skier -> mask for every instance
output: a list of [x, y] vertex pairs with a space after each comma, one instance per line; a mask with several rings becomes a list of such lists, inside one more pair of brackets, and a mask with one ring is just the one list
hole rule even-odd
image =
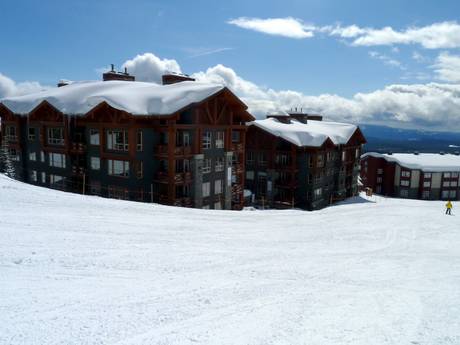
[[445, 206], [446, 206], [446, 214], [451, 215], [452, 204], [450, 200], [448, 200], [448, 201]]

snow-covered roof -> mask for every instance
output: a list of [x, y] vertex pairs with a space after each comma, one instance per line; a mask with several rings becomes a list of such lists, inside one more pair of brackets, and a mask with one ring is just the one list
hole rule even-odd
[[48, 102], [64, 114], [73, 115], [81, 115], [85, 114], [104, 101], [114, 108], [136, 115], [169, 115], [185, 107], [190, 104], [202, 101], [223, 89], [223, 85], [187, 81], [166, 85], [161, 85], [154, 83], [126, 81], [85, 81], [81, 82], [74, 82], [65, 86], [27, 95], [0, 99], [1, 103], [14, 113], [19, 114], [28, 114], [37, 106], [44, 101]]
[[299, 147], [319, 147], [323, 145], [325, 141], [329, 138], [335, 145], [346, 144], [350, 139], [357, 129], [356, 125], [334, 122], [319, 121], [313, 120], [309, 120], [305, 123], [292, 119], [291, 119], [290, 123], [283, 123], [274, 118], [268, 118], [266, 119], [249, 122], [248, 125], [254, 125], [270, 133], [275, 136], [280, 137]]
[[383, 158], [389, 162], [393, 162], [405, 168], [429, 172], [454, 171], [460, 171], [460, 155], [448, 154], [422, 153], [417, 154], [405, 153], [381, 154], [380, 153], [370, 152], [362, 155], [361, 159], [369, 156], [379, 158]]

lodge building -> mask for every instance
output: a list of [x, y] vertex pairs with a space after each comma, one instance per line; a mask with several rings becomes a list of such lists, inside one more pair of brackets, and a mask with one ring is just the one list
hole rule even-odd
[[460, 189], [459, 185], [460, 165], [460, 154], [428, 153], [392, 153], [384, 154], [372, 152], [363, 155], [361, 161], [361, 179], [364, 187], [372, 189], [375, 193], [392, 197], [431, 200], [460, 200]]
[[298, 207], [312, 210], [324, 207], [336, 201], [357, 195], [358, 191], [357, 184], [361, 151], [362, 146], [366, 141], [360, 129], [356, 126], [349, 124], [322, 121], [322, 116], [305, 114], [301, 112], [291, 112], [277, 115], [269, 115], [265, 120], [257, 120], [249, 123], [246, 145], [246, 188], [252, 191], [256, 202], [265, 206], [281, 208], [292, 207]]
[[58, 88], [29, 95], [7, 98], [0, 101], [1, 137], [15, 168], [17, 178], [28, 183], [74, 192], [97, 195], [114, 198], [189, 207], [219, 209], [242, 209], [243, 203], [246, 127], [245, 123], [254, 119], [247, 111], [247, 106], [227, 88], [221, 85], [200, 83], [187, 76], [172, 74], [163, 76], [163, 85], [135, 81], [127, 72], [116, 72], [113, 68], [104, 75], [103, 81], [79, 82], [61, 82]]

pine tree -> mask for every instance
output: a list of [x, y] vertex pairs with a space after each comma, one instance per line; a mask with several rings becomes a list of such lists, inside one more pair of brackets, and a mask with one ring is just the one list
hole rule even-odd
[[9, 148], [8, 145], [7, 140], [3, 140], [1, 144], [0, 151], [0, 173], [4, 173], [7, 176], [14, 179], [16, 177], [16, 173], [12, 158], [9, 152]]

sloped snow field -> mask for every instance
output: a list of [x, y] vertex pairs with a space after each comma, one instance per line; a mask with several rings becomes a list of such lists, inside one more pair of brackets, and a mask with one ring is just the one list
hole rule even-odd
[[[460, 215], [444, 216], [444, 203], [375, 198], [355, 198], [354, 202], [315, 212], [293, 210], [234, 212], [184, 209], [82, 196], [29, 186], [0, 176], [0, 344], [287, 344], [460, 344]], [[453, 211], [460, 210], [460, 204], [455, 203]]]

